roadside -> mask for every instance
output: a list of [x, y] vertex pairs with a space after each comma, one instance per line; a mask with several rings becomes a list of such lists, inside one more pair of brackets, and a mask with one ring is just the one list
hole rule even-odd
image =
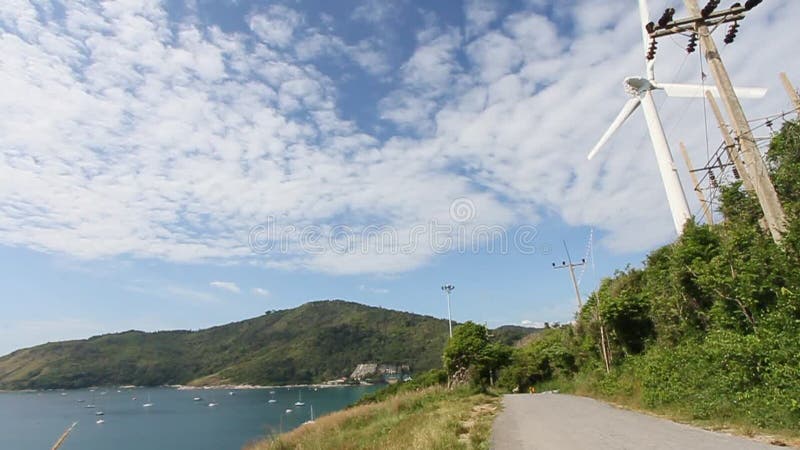
[[620, 408], [589, 398], [558, 394], [518, 394], [503, 396], [503, 411], [495, 421], [492, 434], [492, 448], [497, 450], [524, 449], [657, 449], [748, 450], [779, 448], [768, 444], [726, 434], [713, 432]]
[[449, 390], [443, 387], [432, 387], [421, 390], [402, 392], [375, 403], [363, 404], [318, 418], [316, 422], [304, 425], [290, 432], [248, 445], [245, 450], [306, 449], [394, 449], [400, 450], [417, 449], [488, 449], [492, 423], [499, 407], [500, 398], [482, 394], [476, 394], [468, 390]]

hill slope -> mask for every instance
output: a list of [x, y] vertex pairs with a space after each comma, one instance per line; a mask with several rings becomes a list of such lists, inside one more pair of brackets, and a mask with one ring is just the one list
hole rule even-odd
[[95, 385], [138, 385], [239, 383], [262, 384], [307, 383], [348, 375], [358, 363], [370, 361], [386, 363], [409, 364], [414, 372], [441, 366], [441, 356], [447, 335], [447, 324], [445, 320], [342, 301], [320, 301], [308, 303], [296, 308], [272, 312], [256, 318], [198, 331], [172, 331], [149, 333], [135, 331], [99, 336], [84, 340], [58, 342], [16, 351], [0, 359], [0, 389], [74, 388]]

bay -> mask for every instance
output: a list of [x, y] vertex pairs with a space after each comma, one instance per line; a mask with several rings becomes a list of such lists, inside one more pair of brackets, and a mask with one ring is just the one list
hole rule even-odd
[[[0, 393], [0, 450], [34, 450], [49, 449], [67, 427], [74, 422], [79, 422], [60, 450], [162, 450], [237, 450], [247, 443], [269, 435], [295, 428], [310, 419], [310, 408], [318, 416], [344, 408], [376, 388], [371, 386], [322, 388], [302, 387], [228, 390], [224, 389], [180, 390], [173, 388], [144, 388], [126, 389], [106, 388], [60, 391]], [[305, 406], [295, 406], [301, 394]], [[100, 417], [105, 421], [101, 424], [95, 423]], [[152, 403], [151, 407], [142, 407], [147, 402]], [[105, 415], [97, 416], [96, 411], [102, 411]], [[194, 401], [193, 397], [201, 397], [202, 401]], [[86, 408], [93, 403], [96, 408]], [[218, 404], [209, 408], [211, 402]]]

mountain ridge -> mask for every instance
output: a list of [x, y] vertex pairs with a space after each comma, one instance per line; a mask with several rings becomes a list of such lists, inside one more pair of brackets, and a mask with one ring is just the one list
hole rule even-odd
[[[173, 330], [150, 332], [132, 330], [95, 336], [86, 339], [52, 342], [14, 351], [0, 358], [0, 389], [78, 388], [96, 385], [233, 384], [286, 384], [318, 382], [347, 375], [359, 363], [369, 361], [410, 365], [414, 373], [441, 366], [441, 353], [447, 338], [447, 320], [430, 316], [337, 300], [312, 301], [291, 309], [268, 311], [261, 316], [199, 330]], [[511, 344], [536, 330], [513, 326], [503, 326], [494, 331], [495, 340]]]

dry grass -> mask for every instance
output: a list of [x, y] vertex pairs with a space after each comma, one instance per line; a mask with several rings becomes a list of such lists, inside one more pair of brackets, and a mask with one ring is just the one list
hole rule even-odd
[[315, 450], [342, 449], [371, 449], [375, 448], [404, 450], [415, 449], [487, 449], [492, 420], [497, 410], [499, 399], [486, 395], [447, 390], [437, 387], [415, 392], [401, 393], [383, 402], [359, 406], [321, 417], [313, 424], [304, 425], [288, 433], [250, 445], [245, 450], [274, 450], [292, 449]]

